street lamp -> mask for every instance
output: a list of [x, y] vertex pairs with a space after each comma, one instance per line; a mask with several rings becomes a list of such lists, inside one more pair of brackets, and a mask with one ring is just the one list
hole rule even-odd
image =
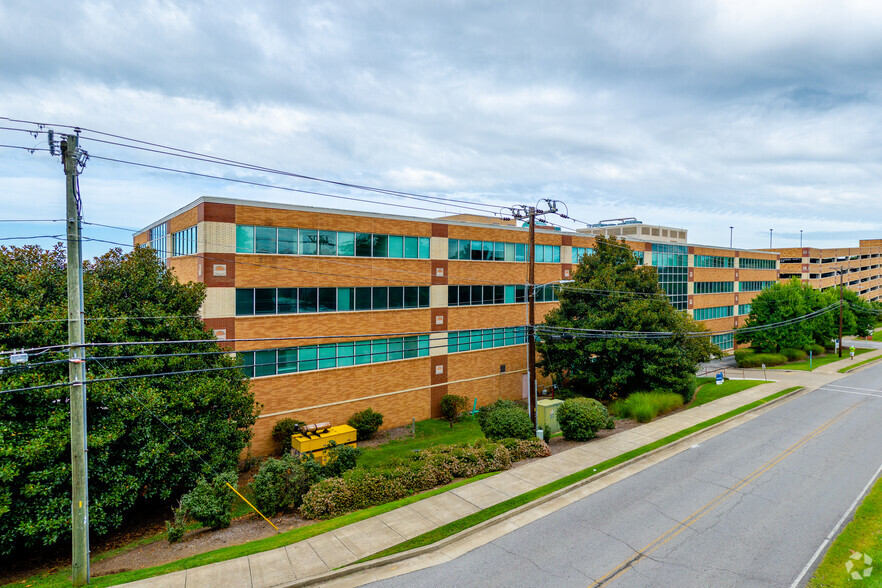
[[527, 334], [528, 340], [528, 367], [527, 371], [528, 383], [528, 409], [535, 429], [537, 425], [537, 408], [536, 367], [535, 356], [536, 352], [535, 329], [535, 295], [538, 288], [554, 284], [563, 284], [572, 283], [576, 280], [559, 280], [541, 284], [527, 284], [527, 318], [528, 330]]
[[730, 250], [733, 246], [733, 226], [730, 226]]
[[803, 231], [804, 230], [800, 229], [800, 248], [804, 247], [803, 246]]
[[772, 246], [772, 239], [773, 229], [770, 229], [770, 245], [769, 247], [771, 250]]

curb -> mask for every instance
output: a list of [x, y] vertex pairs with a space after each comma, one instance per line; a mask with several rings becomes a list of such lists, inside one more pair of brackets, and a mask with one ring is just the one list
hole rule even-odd
[[662, 452], [690, 442], [693, 438], [725, 425], [738, 418], [758, 412], [770, 409], [780, 404], [818, 389], [803, 387], [700, 430], [611, 467], [604, 471], [579, 481], [503, 513], [429, 545], [358, 564], [353, 564], [316, 576], [277, 585], [273, 588], [295, 588], [313, 585], [351, 575], [355, 573], [384, 566], [435, 552], [440, 549], [557, 498], [572, 490], [592, 483], [629, 466], [654, 456]]

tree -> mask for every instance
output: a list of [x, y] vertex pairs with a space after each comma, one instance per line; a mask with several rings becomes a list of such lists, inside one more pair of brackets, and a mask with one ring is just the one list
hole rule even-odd
[[453, 427], [453, 423], [459, 419], [460, 414], [465, 408], [467, 404], [467, 400], [465, 397], [451, 394], [444, 394], [440, 401], [440, 406], [442, 417], [448, 420], [451, 428]]
[[[800, 282], [796, 277], [786, 283], [777, 283], [767, 288], [751, 301], [751, 310], [747, 321], [736, 333], [736, 341], [740, 344], [748, 343], [759, 353], [772, 353], [784, 349], [802, 349], [811, 344], [825, 345], [838, 336], [839, 311], [835, 310], [810, 319], [768, 329], [753, 331], [744, 331], [749, 328], [775, 324], [790, 320], [794, 320], [837, 303], [840, 295], [838, 287], [820, 291]], [[843, 335], [865, 336], [872, 332], [874, 316], [870, 311], [872, 306], [852, 291], [844, 290], [842, 294], [845, 305], [843, 311]]]
[[[538, 364], [544, 375], [553, 374], [561, 386], [564, 396], [588, 396], [602, 400], [626, 395], [633, 391], [663, 389], [680, 393], [687, 402], [694, 392], [694, 374], [698, 363], [721, 351], [706, 337], [687, 337], [685, 333], [707, 331], [702, 324], [674, 308], [659, 286], [657, 271], [652, 267], [638, 266], [633, 253], [614, 238], [597, 237], [594, 253], [584, 257], [574, 273], [574, 283], [560, 292], [560, 306], [548, 313], [539, 329], [542, 338], [537, 347], [542, 356]], [[593, 338], [571, 334], [557, 335], [555, 329], [585, 329], [589, 330], [663, 332], [672, 334], [664, 337], [614, 338]]]
[[[195, 373], [90, 383], [87, 388], [87, 426], [91, 533], [98, 537], [119, 528], [135, 509], [164, 504], [195, 486], [197, 479], [232, 469], [248, 441], [259, 410], [236, 361], [221, 349], [196, 315], [204, 297], [204, 285], [180, 283], [149, 248], [138, 248], [125, 256], [118, 248], [84, 265], [85, 316], [120, 319], [86, 321], [86, 342], [195, 340], [188, 344], [88, 347], [88, 376], [89, 380], [188, 371]], [[0, 394], [0, 555], [56, 544], [70, 538], [71, 496], [69, 390], [67, 386]], [[65, 258], [60, 246], [52, 250], [30, 247], [0, 249], [0, 322], [7, 323], [0, 335], [0, 350], [67, 344]], [[7, 390], [67, 382], [67, 350], [32, 354], [28, 364], [12, 367], [3, 356], [0, 388]]]

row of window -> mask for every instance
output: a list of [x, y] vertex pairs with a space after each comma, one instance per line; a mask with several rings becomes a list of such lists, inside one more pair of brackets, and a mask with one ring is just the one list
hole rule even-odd
[[424, 237], [302, 229], [236, 225], [236, 253], [251, 253], [301, 255], [347, 256], [389, 258], [430, 259], [430, 237]]
[[734, 268], [734, 257], [728, 257], [705, 255], [694, 255], [694, 267], [728, 268]]
[[482, 329], [459, 331], [452, 331], [448, 333], [448, 353], [451, 353], [513, 345], [526, 344], [526, 327], [509, 327], [505, 328]]
[[776, 269], [777, 265], [775, 259], [742, 258], [739, 259], [739, 267], [742, 269]]
[[280, 288], [236, 289], [236, 316], [328, 312], [362, 311], [429, 307], [429, 286], [394, 286], [392, 287]]
[[172, 234], [172, 256], [195, 255], [197, 252], [197, 226], [193, 226], [178, 232]]
[[572, 249], [572, 263], [577, 264], [581, 262], [583, 256], [588, 255], [593, 255], [594, 249], [590, 247], [577, 247], [573, 246]]
[[258, 377], [301, 372], [382, 362], [429, 356], [429, 335], [416, 336], [305, 346], [237, 353], [243, 359], [243, 371], [250, 377]]
[[[529, 250], [528, 245], [521, 243], [498, 242], [456, 239], [448, 239], [448, 260], [474, 260], [524, 262], [528, 260]], [[536, 263], [560, 263], [560, 246], [554, 245], [535, 245]]]
[[729, 317], [733, 316], [733, 306], [721, 306], [719, 307], [715, 307], [695, 309], [694, 308], [693, 315], [696, 320], [705, 320]]
[[734, 291], [734, 283], [730, 281], [726, 282], [696, 282], [694, 285], [694, 294], [700, 294], [730, 293]]
[[739, 315], [747, 315], [750, 313], [751, 309], [751, 304], [749, 303], [747, 304], [743, 304], [739, 305]]
[[760, 291], [765, 289], [778, 282], [772, 281], [743, 281], [739, 283], [739, 291], [743, 292]]
[[456, 286], [450, 285], [448, 289], [448, 306], [462, 306], [477, 305], [522, 303], [526, 301], [525, 292], [527, 288], [523, 285], [491, 285], [487, 286], [475, 285]]
[[711, 342], [716, 345], [720, 347], [721, 350], [728, 350], [734, 348], [734, 333], [727, 333], [729, 334], [715, 335], [711, 336]]

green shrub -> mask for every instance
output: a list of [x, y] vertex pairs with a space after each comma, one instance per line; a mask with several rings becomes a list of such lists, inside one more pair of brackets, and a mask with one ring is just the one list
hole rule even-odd
[[481, 406], [477, 411], [476, 418], [480, 428], [484, 430], [486, 420], [489, 415], [495, 410], [503, 408], [520, 408], [519, 404], [514, 401], [504, 399], [500, 399], [495, 402], [488, 405]]
[[468, 400], [465, 397], [451, 394], [444, 394], [440, 401], [440, 407], [443, 418], [449, 421], [451, 429], [453, 425], [459, 418], [460, 413], [464, 411]]
[[737, 364], [740, 365], [742, 361], [751, 356], [755, 355], [755, 350], [749, 348], [744, 349], [739, 349], [734, 351], [734, 357]]
[[371, 408], [367, 408], [352, 415], [347, 422], [347, 424], [357, 430], [357, 441], [363, 441], [372, 438], [383, 422], [383, 414], [376, 412]]
[[197, 483], [196, 487], [182, 497], [179, 509], [175, 512], [176, 520], [180, 514], [181, 519], [192, 519], [207, 527], [214, 529], [229, 527], [232, 517], [232, 510], [235, 494], [227, 485], [234, 486], [237, 482], [236, 474], [232, 472], [216, 475], [210, 482], [201, 477]]
[[272, 516], [280, 512], [286, 512], [296, 509], [301, 504], [303, 495], [308, 491], [310, 484], [309, 476], [300, 460], [286, 454], [281, 459], [269, 458], [262, 465], [252, 483], [251, 487], [254, 494], [255, 505], [265, 516]]
[[338, 444], [333, 440], [328, 443], [325, 453], [327, 458], [323, 470], [323, 477], [339, 477], [345, 472], [356, 467], [358, 458], [361, 454], [362, 450], [350, 445], [342, 444]]
[[768, 366], [780, 365], [786, 363], [787, 359], [784, 355], [778, 354], [767, 354], [756, 354], [748, 356], [741, 362], [737, 365], [742, 368], [756, 368], [760, 367], [764, 364]]
[[493, 410], [485, 420], [482, 430], [487, 438], [493, 440], [508, 438], [527, 439], [535, 436], [535, 432], [531, 420], [525, 411], [519, 408], [500, 408]]
[[785, 348], [780, 351], [780, 354], [785, 356], [789, 362], [805, 360], [807, 358], [807, 354], [805, 351], [798, 349]]
[[632, 418], [640, 422], [649, 422], [659, 415], [684, 405], [684, 398], [679, 394], [671, 392], [654, 391], [652, 392], [641, 392], [633, 393], [626, 398], [618, 400], [610, 405], [610, 410], [621, 417]]
[[595, 437], [597, 431], [607, 425], [609, 418], [608, 410], [598, 400], [586, 398], [572, 398], [564, 401], [558, 409], [558, 421], [565, 440], [583, 441]]
[[300, 432], [298, 427], [305, 422], [289, 418], [278, 420], [273, 427], [271, 434], [276, 443], [279, 455], [282, 455], [290, 452], [291, 446], [292, 435]]
[[328, 478], [313, 485], [303, 498], [301, 514], [308, 519], [332, 518], [352, 511], [390, 502], [448, 483], [459, 477], [471, 477], [484, 473], [506, 469], [516, 460], [550, 455], [550, 450], [544, 442], [535, 438], [521, 440], [508, 438], [498, 443], [480, 439], [472, 444], [434, 446], [415, 453], [409, 462], [405, 461], [394, 467], [377, 470], [366, 470], [359, 468], [350, 471], [340, 478]]
[[804, 350], [807, 353], [811, 351], [814, 356], [817, 356], [825, 353], [825, 349], [823, 345], [811, 344], [805, 347]]

